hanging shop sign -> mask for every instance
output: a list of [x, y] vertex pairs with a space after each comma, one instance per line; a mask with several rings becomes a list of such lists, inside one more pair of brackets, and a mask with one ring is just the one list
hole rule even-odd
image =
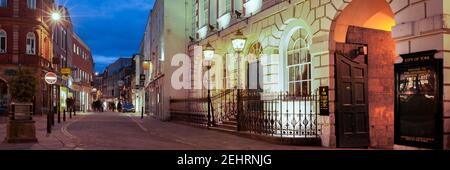
[[329, 87], [327, 86], [321, 86], [323, 87], [319, 87], [319, 99], [320, 111], [320, 115], [328, 115], [330, 114], [329, 103]]
[[395, 64], [395, 90], [395, 144], [424, 148], [437, 149], [442, 149], [443, 126], [442, 123], [443, 113], [442, 106], [443, 96], [443, 68], [442, 59], [435, 59], [434, 55], [437, 51], [428, 51], [406, 55], [402, 55], [403, 63]]
[[71, 68], [62, 68], [61, 70], [61, 74], [64, 75], [71, 75]]

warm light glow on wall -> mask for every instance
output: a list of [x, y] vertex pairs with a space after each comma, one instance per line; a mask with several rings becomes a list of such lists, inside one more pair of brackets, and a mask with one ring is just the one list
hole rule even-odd
[[348, 26], [356, 26], [387, 31], [391, 31], [393, 26], [397, 25], [396, 24], [393, 13], [389, 4], [384, 0], [353, 0], [344, 10], [337, 19], [335, 28], [334, 39], [337, 42], [345, 42], [347, 33]]

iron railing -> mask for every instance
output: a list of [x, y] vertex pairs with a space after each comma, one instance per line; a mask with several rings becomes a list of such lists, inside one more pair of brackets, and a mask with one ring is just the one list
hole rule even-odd
[[192, 98], [188, 99], [172, 99], [170, 103], [171, 115], [171, 120], [180, 121], [191, 123], [200, 124], [198, 125], [206, 126], [208, 123], [207, 112], [208, 104], [208, 100], [206, 99], [197, 99]]
[[318, 95], [309, 95], [295, 96], [284, 93], [274, 93], [266, 94], [253, 91], [245, 91], [242, 95], [242, 100], [243, 110], [239, 118], [240, 121], [238, 123], [241, 131], [245, 131], [256, 134], [267, 135], [279, 137], [302, 138], [316, 138], [321, 133], [318, 124]]
[[[317, 94], [297, 96], [293, 96], [286, 93], [263, 93], [258, 90], [241, 90], [239, 97], [237, 89], [230, 89], [221, 92], [212, 97], [213, 114], [217, 124], [232, 120], [237, 121], [238, 126], [238, 130], [254, 134], [271, 136], [285, 138], [317, 138], [320, 134], [321, 129], [318, 121], [319, 111], [319, 99]], [[207, 126], [208, 120], [207, 116], [208, 102], [207, 97], [203, 99], [189, 99], [171, 100], [171, 113], [172, 120], [183, 121]], [[241, 101], [240, 105], [237, 101]]]

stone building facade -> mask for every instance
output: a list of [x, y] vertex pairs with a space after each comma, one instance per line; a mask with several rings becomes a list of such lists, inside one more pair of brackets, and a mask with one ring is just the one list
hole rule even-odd
[[[443, 60], [443, 80], [442, 119], [436, 121], [442, 124], [442, 140], [440, 144], [444, 149], [450, 149], [449, 122], [450, 94], [450, 32], [449, 28], [450, 2], [445, 0], [258, 0], [224, 2], [218, 1], [198, 1], [194, 6], [193, 34], [196, 39], [190, 48], [194, 68], [191, 75], [193, 79], [202, 79], [205, 71], [202, 53], [193, 53], [194, 45], [205, 46], [209, 42], [215, 49], [215, 53], [223, 57], [216, 57], [212, 70], [213, 74], [211, 80], [216, 87], [233, 86], [233, 79], [238, 79], [236, 73], [226, 73], [237, 68], [237, 63], [241, 64], [241, 78], [244, 82], [248, 80], [246, 72], [249, 59], [244, 57], [240, 61], [226, 56], [235, 53], [230, 42], [239, 29], [247, 38], [246, 48], [243, 52], [244, 56], [252, 53], [265, 60], [262, 64], [271, 69], [264, 70], [264, 93], [281, 92], [300, 93], [305, 89], [312, 93], [321, 86], [329, 86], [330, 115], [318, 117], [318, 124], [321, 128], [322, 146], [345, 147], [345, 136], [341, 133], [348, 126], [337, 123], [344, 118], [338, 114], [345, 106], [345, 86], [342, 90], [340, 85], [345, 85], [345, 71], [342, 64], [347, 62], [339, 60], [339, 55], [350, 55], [357, 50], [361, 52], [353, 56], [360, 64], [366, 67], [362, 73], [367, 81], [347, 88], [361, 88], [364, 96], [353, 96], [356, 102], [362, 102], [367, 109], [367, 124], [363, 128], [368, 136], [368, 146], [378, 148], [411, 148], [402, 145], [394, 144], [395, 119], [395, 86], [394, 65], [403, 62], [401, 55], [432, 50], [436, 51], [435, 58]], [[310, 74], [310, 77], [303, 80], [301, 85], [291, 82], [289, 69], [293, 66], [288, 59], [292, 52], [299, 52], [300, 57], [304, 55], [306, 59], [300, 63], [302, 73]], [[205, 97], [205, 90], [192, 90], [188, 97], [193, 98]], [[299, 46], [295, 46], [296, 42], [301, 42]]]

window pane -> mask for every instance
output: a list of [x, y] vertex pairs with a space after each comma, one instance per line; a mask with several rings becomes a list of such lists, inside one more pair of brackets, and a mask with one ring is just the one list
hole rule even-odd
[[295, 95], [295, 83], [289, 83], [289, 94], [291, 95]]
[[287, 58], [288, 62], [288, 66], [293, 65], [293, 54], [288, 54], [288, 60]]
[[301, 96], [301, 82], [297, 82], [295, 88], [296, 88], [295, 91], [295, 96]]
[[302, 86], [302, 95], [308, 95], [310, 90], [310, 82], [308, 81], [303, 81], [302, 84], [301, 88]]
[[0, 49], [2, 50], [6, 50], [6, 38], [4, 37], [0, 37]]
[[296, 79], [297, 74], [296, 73], [297, 67], [289, 67], [289, 81], [295, 81]]
[[302, 80], [302, 76], [301, 71], [303, 70], [304, 66], [302, 65], [297, 67], [298, 69], [296, 71], [296, 79], [294, 80], [298, 81]]
[[301, 71], [302, 79], [300, 80], [309, 80], [310, 78], [310, 65], [308, 64], [309, 65], [305, 65], [301, 67]]

